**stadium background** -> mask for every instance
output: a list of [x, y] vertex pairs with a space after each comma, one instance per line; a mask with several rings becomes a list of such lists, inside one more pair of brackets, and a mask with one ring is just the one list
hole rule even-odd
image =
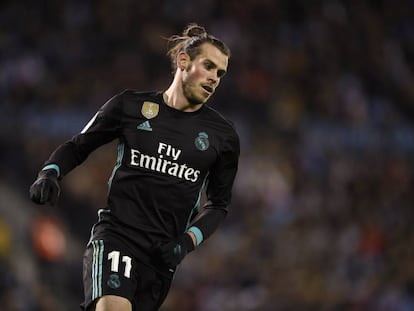
[[98, 208], [104, 204], [107, 180], [114, 164], [113, 144], [104, 147], [64, 180], [62, 197], [57, 208], [36, 206], [28, 200], [28, 189], [42, 163], [56, 146], [79, 131], [97, 109], [113, 94], [126, 88], [145, 90], [165, 88], [171, 79], [165, 41], [160, 37], [179, 33], [188, 22], [196, 21], [228, 43], [233, 52], [228, 73], [214, 97], [214, 106], [235, 121], [241, 135], [242, 153], [231, 213], [223, 226], [206, 244], [185, 260], [162, 311], [230, 311], [234, 310], [281, 311], [312, 310], [335, 311], [414, 311], [414, 208], [413, 204], [414, 98], [414, 2], [410, 0], [320, 0], [310, 1], [234, 0], [66, 1], [2, 1], [0, 11], [0, 310], [76, 311], [82, 295], [81, 268], [82, 253]]

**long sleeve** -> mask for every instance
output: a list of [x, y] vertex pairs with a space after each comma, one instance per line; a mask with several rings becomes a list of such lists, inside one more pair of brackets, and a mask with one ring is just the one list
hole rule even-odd
[[224, 142], [223, 149], [217, 162], [210, 173], [209, 183], [207, 189], [207, 198], [208, 200], [204, 206], [204, 209], [195, 219], [188, 230], [192, 232], [196, 237], [198, 246], [205, 240], [216, 230], [224, 219], [227, 213], [227, 210], [231, 200], [231, 192], [238, 168], [238, 160], [240, 152], [240, 148], [238, 136], [234, 135]]
[[72, 139], [67, 141], [58, 147], [51, 155], [49, 159], [45, 162], [44, 167], [53, 167], [57, 169], [60, 179], [76, 167], [85, 161], [89, 154], [99, 147], [119, 137], [121, 125], [122, 97], [122, 93], [117, 95], [116, 95], [106, 102], [93, 117], [79, 134], [75, 135]]

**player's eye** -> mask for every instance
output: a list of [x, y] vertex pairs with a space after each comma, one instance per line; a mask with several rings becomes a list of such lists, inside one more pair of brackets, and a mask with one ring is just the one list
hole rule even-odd
[[211, 70], [215, 67], [214, 66], [211, 62], [206, 62], [205, 61], [204, 66], [207, 70]]
[[226, 71], [224, 70], [218, 70], [217, 75], [220, 79], [221, 78], [226, 74]]

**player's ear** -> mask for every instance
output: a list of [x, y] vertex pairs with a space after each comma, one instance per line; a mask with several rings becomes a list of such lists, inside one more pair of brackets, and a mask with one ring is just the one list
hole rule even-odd
[[182, 51], [183, 52], [178, 53], [177, 58], [177, 68], [182, 71], [183, 71], [186, 69], [190, 62], [190, 58], [188, 54], [187, 53]]

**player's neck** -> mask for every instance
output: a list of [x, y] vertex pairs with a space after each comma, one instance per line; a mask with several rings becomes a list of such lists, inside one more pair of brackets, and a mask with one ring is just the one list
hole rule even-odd
[[165, 103], [169, 106], [175, 109], [185, 112], [194, 112], [198, 110], [202, 107], [202, 104], [198, 105], [192, 105], [186, 98], [183, 93], [179, 91], [180, 87], [178, 86], [176, 81], [174, 80], [172, 84], [170, 86], [163, 94], [163, 98]]

